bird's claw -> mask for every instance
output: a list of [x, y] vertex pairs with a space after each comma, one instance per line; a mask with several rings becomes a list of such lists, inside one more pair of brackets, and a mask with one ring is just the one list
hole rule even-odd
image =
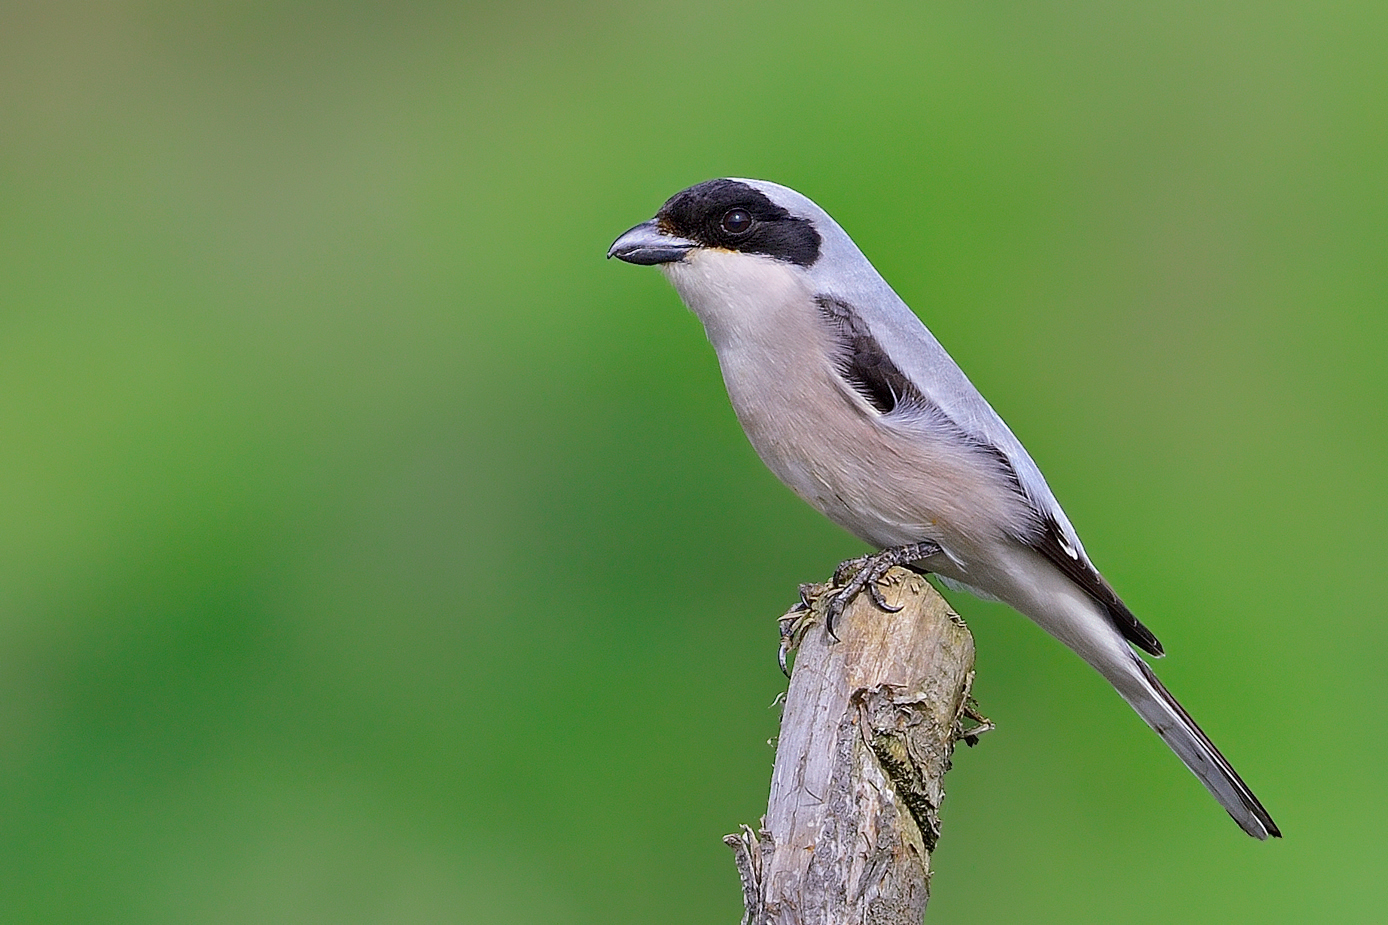
[[882, 610], [889, 613], [896, 613], [903, 609], [904, 605], [898, 604], [893, 605], [887, 601], [882, 591], [880, 583], [880, 578], [885, 576], [885, 572], [876, 580], [870, 581], [866, 587], [876, 605]]
[[826, 629], [832, 638], [837, 639], [833, 629], [835, 622], [859, 593], [866, 590], [876, 606], [885, 612], [896, 613], [902, 609], [902, 605], [888, 603], [879, 584], [893, 567], [925, 559], [940, 552], [940, 547], [932, 542], [926, 541], [886, 549], [874, 554], [860, 556], [842, 562], [835, 570], [833, 584], [837, 589], [825, 607]]
[[[836, 567], [831, 580], [832, 586], [840, 588], [845, 587], [851, 576], [863, 570], [871, 561], [873, 555], [862, 555], [843, 561]], [[802, 600], [805, 586], [802, 584]]]
[[780, 634], [780, 642], [778, 650], [778, 664], [783, 674], [789, 679], [791, 673], [788, 663], [788, 657], [791, 650], [797, 648], [810, 626], [815, 622], [814, 603], [814, 591], [817, 586], [803, 583], [800, 587], [800, 600], [778, 619]]
[[875, 606], [887, 613], [896, 613], [903, 609], [903, 605], [889, 602], [880, 585], [882, 581], [893, 567], [925, 559], [940, 552], [940, 547], [931, 541], [887, 548], [877, 553], [852, 558], [839, 563], [829, 584], [802, 584], [799, 588], [800, 599], [779, 620], [781, 639], [778, 654], [778, 663], [783, 673], [789, 678], [788, 653], [798, 646], [808, 628], [815, 622], [819, 614], [823, 615], [826, 631], [832, 640], [839, 641], [834, 625], [855, 598], [866, 589]]
[[825, 626], [830, 637], [837, 641], [838, 637], [834, 630], [835, 624], [855, 598], [866, 589], [874, 602], [884, 610], [890, 610], [877, 583], [891, 566], [879, 569], [869, 556], [843, 564], [857, 567], [846, 574], [842, 566], [835, 572], [834, 583], [836, 589], [829, 598], [825, 607]]

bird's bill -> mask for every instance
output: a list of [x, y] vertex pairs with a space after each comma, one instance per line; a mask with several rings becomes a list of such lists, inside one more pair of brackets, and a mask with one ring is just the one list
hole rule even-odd
[[658, 227], [657, 222], [653, 219], [634, 226], [618, 238], [609, 249], [608, 258], [615, 257], [626, 262], [639, 265], [655, 265], [676, 262], [680, 260], [697, 245], [692, 241], [662, 232]]

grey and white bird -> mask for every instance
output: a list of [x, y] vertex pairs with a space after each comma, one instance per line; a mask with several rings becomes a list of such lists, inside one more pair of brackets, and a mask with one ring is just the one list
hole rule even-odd
[[794, 492], [839, 525], [884, 552], [866, 558], [846, 592], [876, 591], [875, 581], [893, 564], [909, 564], [984, 598], [1000, 600], [1030, 618], [1096, 669], [1158, 734], [1248, 834], [1261, 839], [1282, 834], [1254, 794], [1132, 647], [1158, 657], [1164, 650], [1091, 563], [1073, 527], [1026, 450], [917, 316], [908, 308], [839, 225], [810, 199], [784, 186], [753, 179], [714, 179], [685, 189], [668, 200], [651, 219], [620, 235], [607, 254], [632, 264], [657, 265], [702, 324], [715, 351], [735, 413], [760, 458]]

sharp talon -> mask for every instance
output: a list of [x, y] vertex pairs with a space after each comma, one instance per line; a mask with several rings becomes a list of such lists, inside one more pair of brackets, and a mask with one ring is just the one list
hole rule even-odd
[[826, 620], [826, 629], [833, 640], [837, 642], [840, 638], [835, 631], [834, 626], [860, 590], [856, 580], [849, 582], [848, 586], [839, 590], [834, 594], [825, 610]]
[[903, 605], [892, 605], [886, 599], [878, 583], [881, 576], [867, 585], [869, 593], [877, 607], [886, 612], [891, 613], [896, 613], [903, 609]]
[[816, 611], [811, 599], [823, 592], [823, 586], [819, 585], [805, 584], [800, 587], [801, 599], [792, 605], [778, 620], [780, 643], [778, 650], [778, 666], [788, 679], [791, 674], [789, 659], [790, 653], [798, 647], [805, 633], [816, 621]]
[[817, 615], [823, 614], [826, 633], [834, 642], [841, 641], [834, 628], [838, 620], [857, 596], [866, 590], [876, 607], [887, 614], [900, 612], [905, 604], [890, 604], [879, 584], [893, 567], [925, 559], [940, 552], [940, 547], [933, 542], [923, 541], [918, 543], [886, 549], [874, 554], [859, 556], [841, 562], [835, 570], [831, 585], [802, 583], [799, 588], [799, 600], [780, 618], [781, 644], [778, 650], [778, 664], [784, 675], [791, 677], [789, 653], [797, 647], [805, 631]]

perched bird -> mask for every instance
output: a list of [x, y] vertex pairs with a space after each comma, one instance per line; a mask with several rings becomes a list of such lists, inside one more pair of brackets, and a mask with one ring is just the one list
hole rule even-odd
[[1163, 648], [1093, 566], [1070, 522], [1026, 450], [933, 336], [832, 218], [808, 198], [774, 182], [718, 178], [685, 189], [615, 241], [607, 255], [633, 264], [658, 265], [707, 332], [738, 419], [761, 459], [793, 491], [836, 523], [883, 552], [857, 560], [855, 577], [833, 603], [836, 610], [863, 589], [882, 604], [875, 582], [895, 563], [934, 573], [948, 585], [1006, 603], [1030, 618], [1093, 666], [1161, 737], [1246, 832], [1260, 839], [1281, 834], [1270, 816], [1232, 767], [1131, 646], [1160, 657]]

